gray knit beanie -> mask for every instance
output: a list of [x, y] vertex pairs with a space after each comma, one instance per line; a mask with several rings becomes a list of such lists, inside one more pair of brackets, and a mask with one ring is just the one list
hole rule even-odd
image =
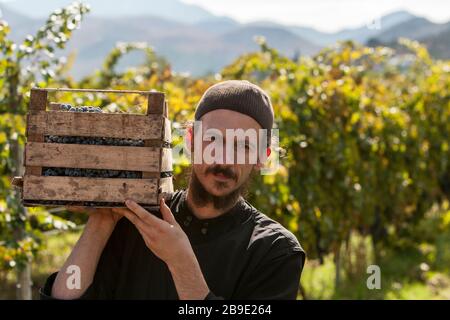
[[196, 122], [205, 114], [216, 109], [226, 109], [242, 113], [251, 117], [259, 123], [263, 129], [267, 129], [269, 141], [274, 119], [274, 115], [272, 105], [269, 97], [260, 87], [245, 80], [230, 80], [221, 82], [212, 86], [205, 92], [196, 108], [195, 117]]

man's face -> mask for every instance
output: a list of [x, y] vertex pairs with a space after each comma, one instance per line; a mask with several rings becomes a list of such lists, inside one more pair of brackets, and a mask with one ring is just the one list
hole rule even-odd
[[[205, 114], [201, 119], [202, 130], [195, 132], [195, 136], [192, 142], [193, 150], [199, 152], [197, 142], [201, 142], [201, 149], [202, 161], [193, 161], [191, 183], [197, 184], [197, 191], [207, 192], [211, 199], [225, 198], [231, 195], [235, 198], [239, 196], [253, 169], [261, 167], [257, 156], [260, 137], [258, 135], [261, 126], [252, 118], [248, 116], [234, 111], [223, 109], [218, 109]], [[256, 132], [256, 140], [251, 137], [237, 134], [233, 137], [230, 133], [239, 133], [239, 128], [241, 132]], [[222, 141], [215, 136], [210, 134], [211, 132], [222, 135]], [[213, 160], [204, 158], [209, 155], [213, 156]], [[217, 147], [221, 147], [222, 152], [217, 152]], [[252, 156], [256, 157], [256, 161], [252, 160]], [[201, 133], [201, 138], [197, 135]], [[240, 153], [240, 159], [237, 158]]]

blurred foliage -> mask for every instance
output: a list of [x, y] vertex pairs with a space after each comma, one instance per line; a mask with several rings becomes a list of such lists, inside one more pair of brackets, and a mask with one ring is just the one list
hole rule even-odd
[[18, 160], [22, 152], [25, 139], [25, 115], [29, 98], [30, 88], [34, 86], [46, 87], [59, 82], [64, 68], [64, 58], [57, 58], [55, 52], [59, 49], [64, 49], [74, 30], [78, 28], [80, 22], [89, 9], [84, 5], [75, 3], [65, 8], [54, 12], [34, 36], [30, 35], [20, 44], [15, 43], [8, 38], [10, 28], [6, 21], [0, 21], [0, 170], [0, 268], [21, 268], [41, 247], [41, 232], [50, 229], [65, 229], [75, 226], [72, 222], [53, 216], [42, 208], [30, 209], [27, 214], [21, 205], [17, 193], [12, 190], [10, 182], [13, 175], [19, 173]]
[[[224, 78], [240, 78], [255, 81], [268, 91], [272, 98], [280, 131], [280, 144], [289, 151], [282, 168], [275, 177], [262, 177], [255, 185], [254, 200], [262, 211], [284, 219], [304, 242], [310, 257], [317, 257], [339, 248], [342, 243], [348, 241], [352, 230], [371, 236], [376, 246], [375, 255], [379, 254], [383, 246], [395, 246], [412, 237], [413, 226], [423, 219], [425, 214], [435, 202], [442, 202], [449, 197], [450, 69], [450, 61], [433, 61], [424, 47], [415, 42], [404, 39], [400, 41], [410, 52], [400, 55], [388, 48], [367, 48], [348, 41], [324, 50], [313, 58], [301, 58], [297, 62], [282, 56], [261, 41], [261, 52], [245, 55], [221, 72]], [[269, 197], [259, 197], [262, 193]]]
[[[119, 43], [105, 59], [103, 66], [78, 82], [71, 78], [63, 61], [52, 56], [55, 49], [62, 48], [88, 9], [79, 4], [54, 13], [35, 37], [29, 37], [18, 47], [6, 38], [10, 28], [1, 21], [0, 92], [0, 239], [7, 241], [0, 249], [0, 260], [4, 266], [10, 266], [16, 255], [33, 253], [39, 243], [39, 231], [50, 227], [70, 228], [70, 222], [50, 216], [44, 209], [30, 210], [30, 217], [24, 217], [10, 190], [9, 180], [15, 165], [9, 146], [13, 138], [23, 144], [25, 115], [30, 86], [61, 86], [83, 88], [104, 88], [164, 91], [167, 95], [173, 128], [180, 129], [180, 135], [174, 135], [175, 142], [182, 142], [182, 125], [193, 118], [194, 107], [205, 90], [220, 79], [247, 79], [260, 85], [272, 98], [281, 147], [288, 151], [275, 175], [255, 176], [248, 199], [261, 211], [282, 223], [298, 237], [311, 258], [318, 258], [322, 264], [329, 253], [338, 256], [342, 248], [350, 248], [351, 235], [355, 232], [371, 241], [375, 261], [388, 255], [387, 248], [395, 250], [422, 246], [428, 243], [441, 243], [440, 250], [449, 251], [447, 238], [439, 238], [450, 225], [448, 202], [450, 191], [449, 139], [450, 133], [450, 61], [433, 60], [419, 43], [405, 39], [401, 39], [402, 53], [383, 47], [371, 48], [345, 41], [323, 50], [313, 58], [301, 57], [295, 60], [282, 55], [266, 44], [263, 38], [257, 38], [262, 50], [243, 55], [216, 75], [198, 79], [172, 72], [169, 62], [155, 54], [152, 48], [143, 43]], [[108, 112], [145, 112], [144, 97], [130, 95], [57, 93], [52, 99], [62, 102], [100, 106]], [[144, 65], [119, 71], [117, 65], [122, 56], [134, 50], [142, 50], [146, 57]], [[179, 158], [174, 167], [176, 187], [185, 187], [189, 162]], [[10, 231], [24, 227], [30, 235], [32, 245], [15, 243]], [[428, 216], [435, 204], [442, 208], [437, 219]], [[8, 249], [19, 250], [20, 254], [9, 253]], [[34, 215], [37, 222], [32, 225], [31, 220]]]

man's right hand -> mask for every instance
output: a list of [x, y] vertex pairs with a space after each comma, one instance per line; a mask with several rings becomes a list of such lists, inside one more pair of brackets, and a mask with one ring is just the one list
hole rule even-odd
[[97, 225], [103, 225], [107, 227], [112, 227], [114, 228], [117, 223], [123, 216], [115, 212], [114, 213], [114, 208], [96, 208], [77, 206], [69, 206], [65, 208], [71, 212], [89, 214], [88, 224], [93, 223]]

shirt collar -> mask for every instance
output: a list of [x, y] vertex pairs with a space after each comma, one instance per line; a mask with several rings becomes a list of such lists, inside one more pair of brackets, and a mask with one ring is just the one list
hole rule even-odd
[[225, 233], [229, 232], [244, 221], [246, 217], [245, 210], [246, 202], [241, 196], [236, 204], [230, 209], [219, 216], [212, 218], [200, 219], [195, 216], [187, 204], [187, 194], [186, 190], [181, 190], [179, 195], [176, 196], [177, 202], [176, 208], [174, 208], [174, 214], [177, 221], [188, 236], [193, 244], [211, 240], [220, 236]]

